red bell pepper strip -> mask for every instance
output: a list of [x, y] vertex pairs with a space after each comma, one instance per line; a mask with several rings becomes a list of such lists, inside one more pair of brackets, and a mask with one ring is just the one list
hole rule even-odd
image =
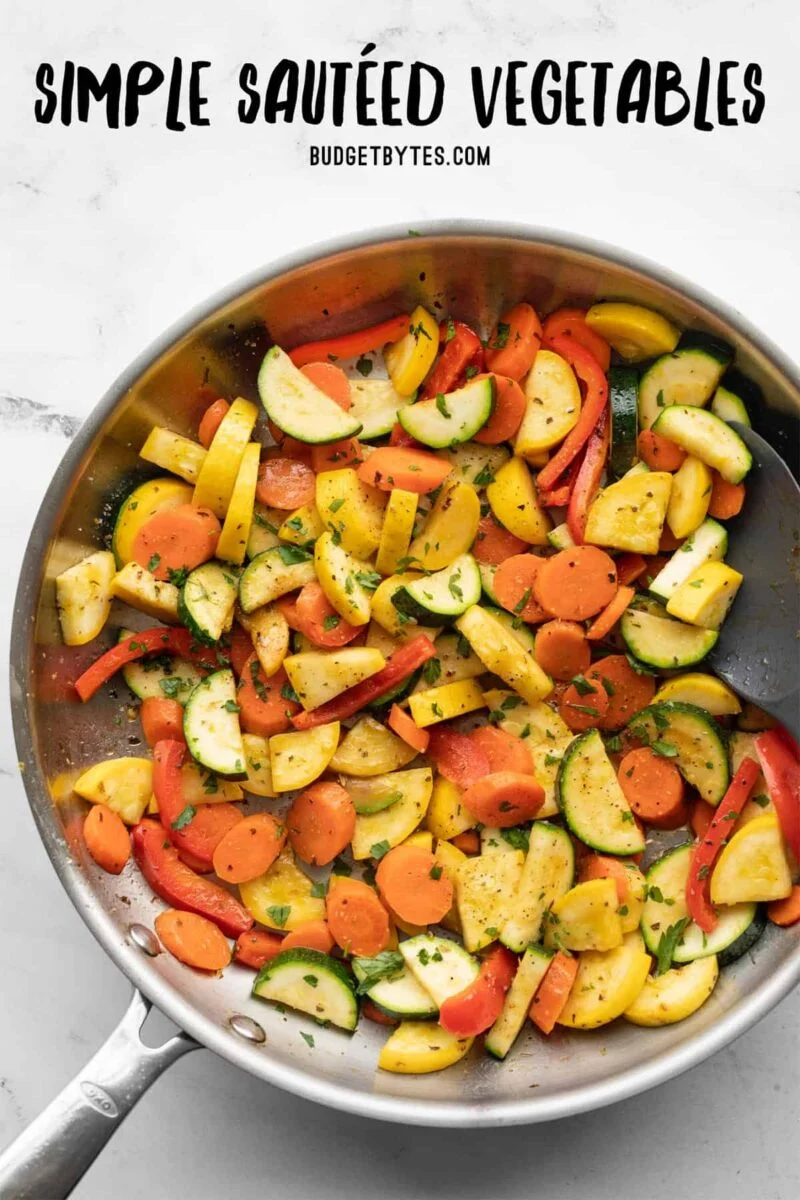
[[504, 947], [500, 946], [489, 952], [483, 961], [477, 979], [459, 993], [444, 1001], [440, 1008], [439, 1023], [446, 1030], [458, 1037], [472, 1037], [484, 1032], [496, 1021], [502, 1011], [505, 995], [511, 985], [518, 966], [516, 957]]
[[589, 438], [584, 456], [570, 495], [568, 507], [567, 520], [569, 531], [577, 546], [583, 543], [588, 510], [598, 490], [606, 464], [610, 440], [610, 433], [607, 407], [601, 414], [596, 428]]
[[605, 376], [593, 355], [571, 337], [563, 336], [551, 338], [548, 348], [567, 360], [578, 378], [584, 384], [585, 394], [578, 422], [569, 433], [559, 449], [537, 476], [537, 488], [541, 491], [549, 491], [587, 442], [608, 402], [608, 384]]
[[647, 563], [644, 557], [636, 553], [630, 552], [622, 554], [616, 559], [617, 577], [620, 586], [631, 584], [647, 571]]
[[439, 394], [445, 394], [453, 390], [460, 382], [469, 366], [476, 366], [475, 375], [483, 369], [484, 359], [483, 346], [477, 334], [464, 323], [452, 320], [443, 322], [440, 327], [440, 337], [444, 343], [440, 355], [423, 387], [422, 399], [432, 398]]
[[166, 837], [160, 822], [152, 819], [144, 819], [133, 828], [133, 854], [147, 882], [161, 898], [174, 907], [206, 917], [215, 923], [226, 936], [236, 938], [254, 925], [253, 918], [232, 894], [220, 886], [198, 875], [180, 860], [178, 853]]
[[758, 777], [760, 768], [754, 759], [748, 757], [743, 759], [730, 785], [718, 806], [703, 839], [696, 844], [690, 865], [686, 888], [686, 904], [691, 919], [706, 933], [712, 932], [717, 923], [717, 916], [711, 904], [709, 894], [709, 878], [719, 853], [726, 843], [752, 791]]
[[351, 333], [303, 344], [289, 351], [289, 357], [297, 368], [312, 362], [324, 362], [361, 355], [383, 347], [387, 343], [399, 340], [409, 331], [409, 318], [407, 314], [391, 318], [368, 328]]
[[421, 634], [390, 655], [382, 669], [360, 683], [348, 689], [337, 697], [313, 710], [292, 716], [292, 723], [296, 730], [304, 730], [352, 716], [366, 705], [395, 686], [436, 654], [434, 645], [426, 635]]
[[214, 653], [212, 649], [200, 647], [188, 629], [159, 626], [132, 634], [130, 638], [119, 643], [96, 660], [75, 682], [75, 688], [83, 702], [88, 701], [103, 684], [125, 665], [152, 653], [171, 654], [203, 663], [211, 670], [215, 669], [214, 662]]
[[393, 447], [412, 448], [424, 449], [424, 447], [415, 439], [401, 426], [399, 422], [395, 422], [390, 435], [389, 441], [389, 445]]
[[156, 743], [153, 749], [153, 793], [158, 804], [159, 815], [164, 831], [179, 852], [183, 861], [200, 875], [213, 870], [213, 855], [217, 845], [231, 828], [243, 819], [241, 812], [233, 805], [228, 803], [203, 804], [187, 810], [181, 770], [186, 750], [185, 744], [168, 738]]
[[550, 490], [539, 490], [539, 502], [543, 507], [558, 508], [568, 506], [570, 496], [582, 462], [582, 455], [578, 455], [567, 468], [559, 481]]
[[784, 736], [785, 732], [781, 727], [758, 734], [754, 739], [754, 744], [762, 772], [785, 839], [795, 859], [800, 860], [800, 760], [793, 752], [791, 735]]
[[542, 346], [546, 349], [555, 349], [551, 344], [554, 338], [562, 336], [571, 337], [583, 347], [591, 353], [604, 373], [610, 368], [611, 350], [608, 342], [588, 326], [585, 320], [585, 311], [577, 308], [564, 307], [554, 311], [543, 321], [543, 333]]

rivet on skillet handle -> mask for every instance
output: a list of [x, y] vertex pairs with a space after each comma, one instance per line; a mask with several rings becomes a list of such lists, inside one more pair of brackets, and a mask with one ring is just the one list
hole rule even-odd
[[197, 1042], [182, 1032], [159, 1047], [151, 1049], [142, 1042], [139, 1031], [152, 1005], [136, 990], [130, 1005], [118, 1026], [93, 1058], [50, 1104], [0, 1156], [0, 1200], [62, 1200], [69, 1195], [122, 1121], [143, 1094], [165, 1069], [188, 1051], [198, 1048]]

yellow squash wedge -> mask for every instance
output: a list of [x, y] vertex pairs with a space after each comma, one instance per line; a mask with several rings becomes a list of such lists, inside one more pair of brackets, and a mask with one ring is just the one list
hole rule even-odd
[[541, 743], [553, 745], [564, 740], [571, 740], [573, 735], [557, 711], [544, 702], [525, 703], [516, 693], [503, 689], [490, 689], [483, 694], [488, 708], [497, 713], [503, 712], [503, 718], [498, 720], [498, 724], [501, 729], [525, 740], [530, 748]]
[[456, 900], [464, 944], [468, 951], [475, 952], [498, 938], [512, 911], [523, 868], [524, 852], [512, 850], [510, 854], [482, 855], [465, 859], [458, 867], [456, 882]]
[[195, 484], [207, 455], [206, 449], [196, 442], [165, 428], [156, 426], [152, 428], [140, 452], [140, 457], [170, 472], [191, 484]]
[[706, 563], [698, 567], [674, 593], [667, 603], [667, 612], [672, 616], [689, 624], [712, 630], [718, 630], [724, 621], [743, 581], [743, 575], [726, 564], [717, 561]]
[[422, 728], [485, 707], [485, 701], [481, 690], [473, 677], [412, 693], [408, 700], [411, 714], [418, 727]]
[[374, 718], [367, 716], [361, 718], [345, 735], [331, 761], [331, 769], [357, 778], [367, 778], [403, 768], [417, 756], [416, 751]]
[[434, 836], [445, 841], [473, 827], [475, 823], [474, 819], [460, 803], [461, 792], [456, 785], [437, 773], [430, 802], [425, 819], [425, 824]]
[[457, 628], [465, 637], [488, 670], [493, 672], [531, 704], [537, 703], [552, 691], [552, 681], [541, 669], [531, 653], [524, 650], [514, 636], [497, 620], [478, 605], [473, 605], [455, 623]]
[[356, 819], [356, 826], [352, 841], [352, 852], [355, 859], [360, 860], [370, 857], [374, 845], [386, 841], [391, 848], [400, 844], [416, 830], [425, 816], [432, 792], [432, 772], [430, 768], [414, 768], [365, 779], [342, 776], [341, 782], [358, 807], [366, 807], [371, 800], [395, 794], [398, 798], [388, 807], [376, 812], [359, 814]]
[[556, 900], [545, 917], [544, 945], [553, 950], [559, 948], [574, 951], [609, 951], [622, 943], [623, 935], [616, 885], [611, 878], [600, 878], [577, 884], [564, 895]]
[[651, 1027], [665, 1026], [684, 1020], [698, 1010], [707, 1000], [713, 991], [719, 975], [717, 956], [711, 955], [679, 967], [671, 968], [661, 975], [648, 977], [639, 995], [623, 1014], [625, 1019], [636, 1025]]
[[246, 551], [247, 559], [255, 558], [259, 554], [280, 545], [278, 533], [280, 527], [285, 517], [285, 512], [255, 502], [253, 516]]
[[667, 524], [676, 538], [686, 538], [696, 530], [705, 519], [711, 498], [712, 478], [710, 469], [698, 459], [691, 456], [687, 456], [673, 477], [666, 517]]
[[644, 987], [649, 972], [651, 960], [645, 950], [641, 935], [636, 931], [625, 936], [621, 945], [607, 952], [585, 951], [580, 956], [577, 974], [565, 1006], [558, 1019], [558, 1024], [577, 1029], [593, 1029], [610, 1023], [629, 1009]]
[[254, 510], [255, 498], [260, 460], [260, 445], [256, 442], [247, 444], [242, 456], [216, 552], [216, 558], [238, 565], [243, 563], [249, 539]]
[[280, 539], [295, 545], [304, 546], [314, 541], [323, 533], [325, 526], [314, 504], [306, 504], [292, 512], [282, 523], [279, 528], [278, 533]]
[[522, 458], [514, 457], [502, 466], [497, 473], [493, 482], [487, 486], [486, 495], [494, 515], [501, 524], [514, 535], [531, 544], [542, 546], [548, 545], [547, 534], [552, 527], [552, 522], [539, 504], [538, 495], [528, 468]]
[[316, 476], [316, 507], [323, 525], [336, 534], [343, 549], [360, 558], [369, 558], [379, 545], [387, 498], [385, 493], [362, 482], [353, 467], [322, 472]]
[[576, 376], [567, 362], [556, 353], [546, 350], [539, 350], [524, 385], [527, 406], [514, 443], [515, 454], [526, 459], [536, 458], [561, 442], [578, 421], [581, 407], [581, 396]]
[[327, 769], [338, 744], [340, 728], [339, 722], [333, 722], [307, 730], [274, 735], [269, 742], [272, 785], [276, 792], [284, 792], [304, 788], [314, 781]]
[[397, 570], [398, 562], [407, 556], [418, 506], [418, 494], [395, 488], [390, 494], [385, 513], [376, 559], [376, 568], [383, 576], [392, 576]]
[[247, 780], [241, 785], [248, 793], [269, 798], [275, 798], [277, 793], [272, 784], [270, 748], [268, 739], [254, 734], [242, 733], [242, 739], [245, 755], [245, 765], [247, 772]]
[[439, 333], [437, 320], [423, 307], [418, 305], [410, 315], [408, 332], [400, 339], [385, 349], [384, 357], [389, 377], [397, 393], [402, 397], [411, 396], [421, 384], [434, 362], [439, 349]]
[[544, 791], [544, 801], [537, 813], [537, 820], [558, 815], [559, 810], [556, 795], [556, 780], [559, 767], [565, 751], [572, 739], [572, 734], [564, 738], [533, 744], [528, 743], [533, 765], [533, 775]]
[[128, 562], [111, 580], [111, 595], [156, 619], [171, 622], [178, 622], [179, 589], [170, 583], [157, 580], [153, 574], [134, 562]]
[[721, 852], [711, 876], [710, 894], [713, 904], [730, 905], [746, 902], [766, 902], [786, 898], [792, 891], [792, 877], [777, 815], [770, 813], [750, 821], [735, 834]]
[[369, 565], [351, 555], [329, 530], [317, 537], [314, 548], [314, 565], [317, 578], [329, 602], [339, 615], [352, 625], [363, 625], [368, 623], [374, 598], [359, 581], [358, 576], [369, 569]]
[[379, 651], [365, 647], [344, 647], [336, 650], [303, 652], [287, 657], [283, 664], [300, 702], [307, 711], [315, 709], [379, 671], [385, 666], [385, 658]]
[[673, 352], [681, 335], [679, 329], [660, 314], [642, 306], [623, 302], [601, 302], [591, 306], [586, 315], [586, 323], [612, 346], [622, 358], [630, 362], [635, 362]]
[[449, 565], [460, 555], [467, 552], [474, 541], [480, 519], [480, 504], [477, 493], [469, 484], [456, 482], [452, 484], [444, 484], [420, 534], [413, 540], [409, 549], [409, 556], [422, 568], [429, 571], [439, 570]]
[[282, 664], [289, 648], [290, 634], [288, 623], [280, 610], [272, 605], [267, 605], [248, 614], [238, 609], [237, 619], [244, 629], [249, 633], [262, 670], [267, 677], [273, 676]]
[[152, 794], [152, 760], [138, 757], [122, 757], [103, 761], [84, 771], [74, 783], [74, 791], [83, 798], [93, 803], [103, 803], [117, 813], [127, 825], [135, 825], [141, 820]]
[[666, 472], [645, 472], [634, 476], [629, 475], [602, 490], [589, 508], [585, 534], [587, 543], [648, 555], [657, 554], [672, 485], [672, 476]]
[[255, 879], [239, 885], [241, 900], [254, 919], [266, 927], [284, 932], [291, 932], [307, 922], [325, 918], [325, 900], [312, 895], [313, 881], [296, 865], [291, 848], [285, 847], [268, 871]]
[[97, 551], [57, 576], [55, 581], [57, 609], [64, 643], [68, 645], [83, 645], [93, 640], [102, 630], [110, 613], [112, 598], [111, 583], [116, 571], [114, 555], [109, 551]]
[[403, 1021], [391, 1034], [381, 1050], [377, 1064], [384, 1071], [402, 1074], [425, 1074], [442, 1070], [455, 1064], [465, 1057], [473, 1044], [474, 1038], [459, 1038], [443, 1029], [438, 1024], [428, 1021]]
[[258, 412], [257, 407], [245, 399], [239, 398], [234, 401], [220, 424], [208, 450], [197, 478], [193, 499], [194, 506], [210, 508], [219, 518], [224, 519], [232, 496], [242, 458], [254, 427]]

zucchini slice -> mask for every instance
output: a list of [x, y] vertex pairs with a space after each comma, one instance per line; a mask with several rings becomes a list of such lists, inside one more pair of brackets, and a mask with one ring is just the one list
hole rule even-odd
[[[142, 700], [149, 698], [165, 698], [176, 699], [184, 706], [194, 689], [205, 675], [197, 666], [188, 660], [166, 656], [154, 656], [129, 663], [121, 670], [126, 684], [136, 697]], [[122, 629], [118, 638], [120, 642], [135, 636], [134, 630]]]
[[407, 397], [401, 396], [395, 389], [391, 381], [387, 379], [350, 378], [351, 407], [349, 411], [350, 417], [361, 424], [360, 438], [366, 442], [389, 434], [397, 420], [399, 410], [413, 403], [415, 395]]
[[747, 901], [769, 902], [787, 897], [792, 892], [792, 877], [777, 816], [770, 813], [749, 822], [737, 831], [722, 851], [711, 875], [710, 896], [713, 903], [727, 906]]
[[686, 581], [696, 568], [708, 562], [722, 560], [727, 552], [728, 544], [728, 537], [726, 529], [712, 518], [707, 518], [702, 523], [673, 554], [669, 561], [655, 577], [650, 584], [648, 589], [651, 594], [664, 601], [669, 600], [678, 587]]
[[318, 1021], [327, 1021], [349, 1032], [355, 1029], [358, 1019], [358, 1007], [353, 980], [341, 962], [322, 952], [312, 949], [299, 948], [283, 951], [261, 968], [254, 982], [252, 996], [282, 1004], [311, 1016]]
[[473, 441], [447, 448], [443, 452], [443, 457], [452, 464], [451, 478], [455, 481], [469, 484], [476, 489], [484, 488], [492, 482], [497, 473], [510, 459], [510, 454], [507, 448], [501, 445], [486, 445]]
[[625, 855], [641, 853], [645, 847], [644, 835], [637, 825], [597, 730], [591, 730], [575, 738], [565, 752], [558, 771], [556, 788], [559, 807], [571, 831], [588, 846], [602, 853]]
[[480, 600], [482, 585], [478, 565], [471, 554], [466, 553], [455, 559], [450, 565], [431, 575], [425, 576], [400, 588], [391, 595], [392, 602], [399, 611], [425, 625], [440, 625], [447, 624]]
[[[404, 966], [398, 975], [380, 980], [366, 991], [367, 997], [387, 1015], [402, 1020], [408, 1019], [419, 1020], [435, 1018], [438, 1014], [438, 1007], [427, 991], [423, 988], [411, 972]], [[368, 959], [355, 958], [352, 963], [354, 973], [360, 985], [366, 977]]]
[[498, 600], [494, 591], [493, 582], [498, 567], [490, 564], [479, 563], [479, 571], [481, 576], [482, 590], [483, 593], [488, 599], [493, 607], [499, 604]]
[[[656, 956], [661, 938], [673, 926], [689, 916], [684, 896], [695, 843], [685, 843], [661, 856], [652, 866], [646, 876], [647, 884], [646, 898], [642, 914], [641, 929], [647, 949]], [[717, 925], [711, 933], [706, 934], [692, 921], [686, 926], [673, 954], [673, 962], [680, 964], [730, 951], [737, 947], [734, 957], [738, 957], [754, 944], [764, 927], [763, 921], [756, 922], [757, 908], [753, 902], [722, 907], [719, 911]]]
[[523, 623], [511, 613], [506, 610], [492, 607], [486, 607], [486, 611], [508, 631], [524, 649], [532, 653], [535, 645], [535, 634], [529, 626]]
[[752, 456], [746, 444], [735, 430], [723, 420], [711, 412], [686, 405], [677, 405], [663, 411], [653, 426], [655, 432], [669, 439], [710, 467], [716, 469], [725, 480], [733, 484], [741, 482], [752, 467]]
[[439, 449], [469, 441], [489, 420], [494, 404], [494, 378], [490, 375], [469, 382], [463, 387], [446, 395], [420, 401], [398, 411], [398, 419], [404, 430], [424, 445]]
[[747, 427], [751, 427], [750, 410], [756, 411], [764, 401], [760, 388], [752, 381], [735, 368], [731, 368], [724, 375], [712, 398], [710, 409], [714, 414], [727, 422], [736, 422]]
[[302, 587], [316, 578], [313, 556], [300, 547], [279, 545], [267, 550], [253, 558], [242, 573], [239, 582], [239, 602], [244, 612], [249, 613], [289, 592]]
[[553, 953], [537, 945], [531, 945], [526, 948], [504, 1002], [502, 1012], [486, 1035], [485, 1050], [494, 1058], [503, 1060], [507, 1055], [523, 1026], [535, 994], [550, 964]]
[[712, 340], [704, 346], [681, 346], [676, 350], [657, 359], [643, 375], [639, 387], [639, 424], [642, 429], [651, 428], [664, 409], [671, 405], [702, 406], [708, 403], [731, 359], [730, 351]]
[[144, 483], [134, 489], [120, 507], [113, 530], [111, 546], [118, 567], [121, 568], [133, 560], [133, 546], [140, 529], [158, 512], [191, 503], [193, 490], [187, 483], [168, 477], [160, 477]]
[[639, 1026], [658, 1027], [673, 1024], [685, 1019], [701, 1008], [713, 991], [719, 975], [718, 957], [711, 955], [692, 962], [684, 966], [670, 969], [660, 976], [649, 976], [635, 1001], [623, 1014], [626, 1020]]
[[714, 676], [699, 672], [689, 672], [666, 680], [661, 686], [654, 697], [654, 704], [666, 701], [679, 701], [691, 704], [705, 710], [714, 716], [737, 715], [741, 710], [742, 706], [737, 696], [727, 685]]
[[229, 625], [235, 604], [239, 582], [237, 569], [227, 564], [213, 561], [204, 564], [190, 572], [180, 593], [179, 608], [180, 619], [198, 641], [206, 645], [215, 645]]
[[567, 524], [564, 523], [557, 526], [547, 534], [547, 539], [550, 545], [559, 550], [567, 549], [575, 545]]
[[512, 908], [512, 914], [502, 927], [500, 939], [509, 949], [521, 953], [529, 943], [539, 942], [545, 914], [557, 900], [568, 892], [572, 886], [575, 872], [575, 856], [572, 841], [565, 829], [537, 820], [530, 829], [529, 847]]
[[235, 680], [232, 670], [225, 668], [208, 676], [197, 685], [186, 703], [184, 711], [184, 731], [188, 748], [193, 758], [211, 771], [230, 779], [247, 779], [244, 748], [239, 722]]
[[479, 962], [459, 944], [452, 940], [426, 933], [407, 939], [401, 943], [399, 949], [408, 970], [433, 1001], [438, 1009], [448, 999], [462, 991], [477, 979], [479, 972]]
[[637, 454], [638, 414], [638, 376], [636, 371], [628, 367], [612, 367], [608, 373], [611, 414], [611, 445], [609, 461], [610, 475], [615, 479], [621, 478], [634, 465]]
[[638, 608], [627, 608], [620, 622], [620, 632], [630, 652], [641, 662], [658, 669], [669, 669], [693, 666], [703, 660], [714, 646], [718, 638], [718, 632], [684, 624], [667, 616], [664, 609], [664, 616]]
[[259, 370], [257, 384], [260, 398], [268, 417], [286, 434], [308, 444], [326, 444], [354, 436], [361, 431], [361, 422], [350, 413], [343, 410], [300, 371], [285, 352], [276, 345], [266, 353]]
[[713, 805], [718, 804], [727, 790], [729, 779], [728, 756], [714, 720], [707, 711], [692, 704], [674, 701], [652, 705], [633, 716], [627, 726], [638, 737], [651, 743], [660, 741], [674, 747], [677, 751], [674, 761], [688, 783], [697, 789], [704, 800]]

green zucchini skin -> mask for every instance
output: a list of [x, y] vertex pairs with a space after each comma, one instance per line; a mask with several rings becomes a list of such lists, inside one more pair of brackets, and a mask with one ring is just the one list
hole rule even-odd
[[611, 412], [611, 446], [609, 460], [609, 471], [613, 479], [620, 479], [635, 463], [637, 451], [638, 421], [638, 374], [634, 369], [627, 367], [611, 367], [608, 373]]
[[368, 711], [379, 713], [383, 711], [390, 705], [404, 698], [412, 691], [421, 677], [423, 668], [418, 668], [406, 679], [402, 681], [386, 692], [372, 701], [366, 706]]
[[212, 560], [191, 571], [180, 591], [178, 613], [180, 619], [196, 640], [205, 645], [215, 646], [223, 633], [225, 624], [235, 604], [239, 581], [236, 569]]
[[678, 404], [702, 407], [707, 404], [717, 387], [730, 358], [722, 344], [712, 340], [696, 344], [681, 344], [675, 351], [657, 358], [642, 376], [639, 384], [638, 397], [639, 426], [643, 429], [651, 428], [659, 415], [666, 407]]
[[217, 774], [235, 780], [247, 778], [245, 754], [237, 713], [235, 676], [230, 668], [224, 668], [205, 677], [193, 690], [184, 708], [184, 732], [188, 749], [195, 761]]
[[328, 1021], [351, 1033], [356, 1027], [358, 1019], [358, 1005], [353, 980], [343, 964], [329, 955], [313, 949], [297, 948], [282, 951], [262, 967], [253, 984], [252, 993], [254, 997], [284, 1004], [298, 1011], [306, 1013], [319, 1021]]
[[752, 949], [760, 939], [766, 930], [768, 922], [766, 915], [762, 906], [757, 906], [755, 915], [751, 923], [740, 937], [718, 952], [718, 961], [720, 968], [730, 965]]
[[399, 611], [425, 625], [447, 625], [468, 608], [480, 600], [481, 592], [481, 575], [476, 562], [470, 554], [463, 554], [447, 567], [441, 570], [398, 589], [392, 596], [392, 603]]
[[620, 624], [620, 633], [629, 651], [639, 662], [656, 669], [673, 669], [694, 666], [703, 661], [718, 640], [719, 632], [686, 625], [669, 617], [664, 610], [658, 613], [645, 610], [641, 607], [626, 609]]

